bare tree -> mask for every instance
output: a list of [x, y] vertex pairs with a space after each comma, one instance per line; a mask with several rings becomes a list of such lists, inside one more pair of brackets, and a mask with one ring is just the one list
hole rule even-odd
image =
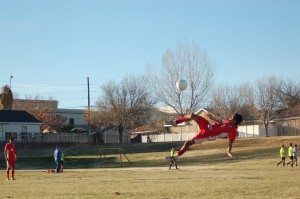
[[[124, 128], [132, 128], [136, 121], [148, 117], [151, 113], [151, 111], [155, 104], [155, 101], [151, 95], [151, 92], [149, 91], [148, 82], [146, 78], [142, 76], [135, 76], [129, 75], [122, 80], [119, 84], [113, 81], [108, 82], [101, 87], [103, 94], [99, 99], [97, 103], [97, 111], [101, 113], [102, 117], [101, 122], [106, 125], [122, 126]], [[121, 138], [121, 131], [120, 136]]]
[[277, 94], [279, 97], [285, 109], [287, 109], [295, 107], [300, 104], [300, 84], [299, 80], [290, 78], [283, 78], [279, 80], [279, 82], [277, 92]]
[[110, 124], [110, 122], [111, 121], [107, 120], [107, 116], [110, 114], [105, 112], [100, 112], [98, 108], [92, 108], [90, 111], [88, 110], [85, 111], [85, 119], [86, 123], [88, 123], [96, 131], [97, 135], [96, 139], [97, 139], [96, 143], [101, 143], [103, 140], [102, 133], [103, 133], [102, 129]]
[[223, 119], [226, 119], [231, 115], [238, 112], [239, 113], [245, 118], [250, 117], [253, 113], [255, 109], [253, 97], [253, 91], [252, 87], [249, 83], [245, 83], [240, 86], [236, 86], [222, 85], [216, 87], [212, 92], [212, 99], [211, 108], [213, 113], [217, 116]]
[[[197, 107], [198, 109], [212, 85], [213, 81], [213, 73], [214, 63], [209, 58], [206, 52], [200, 49], [198, 45], [196, 44], [189, 45], [188, 43], [182, 44], [179, 43], [174, 51], [172, 50], [168, 50], [164, 53], [162, 61], [163, 70], [156, 74], [152, 71], [150, 71], [151, 87], [157, 98], [164, 104], [171, 107], [179, 114], [189, 113], [194, 112]], [[186, 79], [188, 83], [188, 87], [186, 91], [179, 91], [176, 87], [176, 82], [181, 79]]]
[[277, 77], [271, 76], [273, 77], [262, 78], [258, 78], [256, 82], [255, 94], [255, 98], [256, 104], [258, 110], [257, 113], [259, 117], [259, 118], [263, 123], [265, 128], [265, 132], [267, 137], [269, 136], [268, 131], [269, 122], [273, 119], [276, 118], [278, 110], [281, 109], [282, 105], [279, 97], [277, 94], [278, 86], [279, 82]]

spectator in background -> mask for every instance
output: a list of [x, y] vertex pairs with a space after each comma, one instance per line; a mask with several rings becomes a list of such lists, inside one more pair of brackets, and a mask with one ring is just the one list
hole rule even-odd
[[56, 145], [56, 150], [54, 152], [54, 157], [56, 164], [56, 173], [59, 173], [61, 168], [61, 162], [62, 152], [59, 145]]
[[64, 156], [64, 152], [63, 154], [62, 150], [61, 148], [61, 153], [62, 151], [61, 156], [61, 167], [60, 172], [63, 172]]

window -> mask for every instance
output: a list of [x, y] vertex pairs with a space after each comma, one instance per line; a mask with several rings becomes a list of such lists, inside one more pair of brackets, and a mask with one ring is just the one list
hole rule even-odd
[[21, 133], [21, 140], [24, 140], [22, 141], [27, 140], [31, 140], [32, 138], [32, 133], [22, 132]]
[[17, 132], [6, 132], [5, 135], [5, 139], [7, 140], [11, 137], [15, 138], [16, 140], [17, 138]]
[[21, 129], [20, 138], [22, 141], [29, 140], [33, 139], [32, 138], [32, 133], [28, 133], [27, 130], [27, 126], [21, 126], [20, 129]]
[[284, 121], [286, 122], [283, 122], [282, 127], [282, 133], [284, 134], [288, 134], [288, 122]]

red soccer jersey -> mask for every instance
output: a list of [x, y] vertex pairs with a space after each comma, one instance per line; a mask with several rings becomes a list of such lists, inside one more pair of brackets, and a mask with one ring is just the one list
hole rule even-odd
[[5, 145], [4, 152], [8, 161], [10, 161], [15, 162], [16, 150], [15, 145], [12, 143], [8, 143]]
[[210, 134], [213, 135], [220, 135], [222, 133], [227, 133], [228, 135], [228, 140], [229, 138], [230, 142], [234, 142], [236, 138], [237, 132], [238, 127], [229, 123], [231, 122], [227, 121], [225, 121], [223, 122], [218, 124], [212, 125], [212, 128]]
[[230, 141], [230, 142], [234, 142], [236, 138], [237, 132], [237, 126], [233, 125], [231, 125], [229, 121], [225, 121], [221, 123], [215, 124], [213, 125], [209, 123], [209, 121], [204, 118], [200, 116], [197, 122], [200, 128], [200, 132], [194, 138], [195, 140], [199, 140], [201, 142], [205, 140], [211, 140], [215, 139], [219, 137], [228, 137]]

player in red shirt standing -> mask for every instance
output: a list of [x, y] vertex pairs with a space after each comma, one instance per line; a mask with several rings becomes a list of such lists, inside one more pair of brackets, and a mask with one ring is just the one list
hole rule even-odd
[[13, 143], [14, 139], [12, 136], [9, 140], [9, 143], [6, 144], [4, 149], [4, 153], [7, 165], [7, 169], [6, 172], [7, 176], [7, 180], [9, 180], [9, 172], [10, 168], [12, 171], [12, 175], [11, 173], [12, 178], [10, 179], [15, 180], [14, 175], [15, 168], [16, 162], [16, 149], [14, 144]]
[[[212, 124], [207, 120], [203, 117], [195, 114], [186, 115], [172, 122], [175, 126], [176, 125], [183, 122], [188, 122], [192, 120], [194, 120], [198, 125], [200, 129], [200, 131], [195, 137], [191, 139], [186, 141], [182, 147], [175, 156], [175, 158], [177, 158], [186, 152], [190, 146], [196, 143], [201, 143], [205, 141], [216, 140], [214, 139], [221, 138], [229, 138], [227, 154], [232, 159], [232, 155], [231, 151], [232, 147], [232, 143], [234, 142], [237, 135], [237, 125], [241, 123], [242, 121], [242, 117], [241, 115], [236, 113], [232, 116], [226, 121], [220, 121], [215, 118], [207, 112], [206, 113], [207, 117], [214, 121], [215, 123], [216, 124]], [[167, 161], [169, 157], [166, 157]]]

